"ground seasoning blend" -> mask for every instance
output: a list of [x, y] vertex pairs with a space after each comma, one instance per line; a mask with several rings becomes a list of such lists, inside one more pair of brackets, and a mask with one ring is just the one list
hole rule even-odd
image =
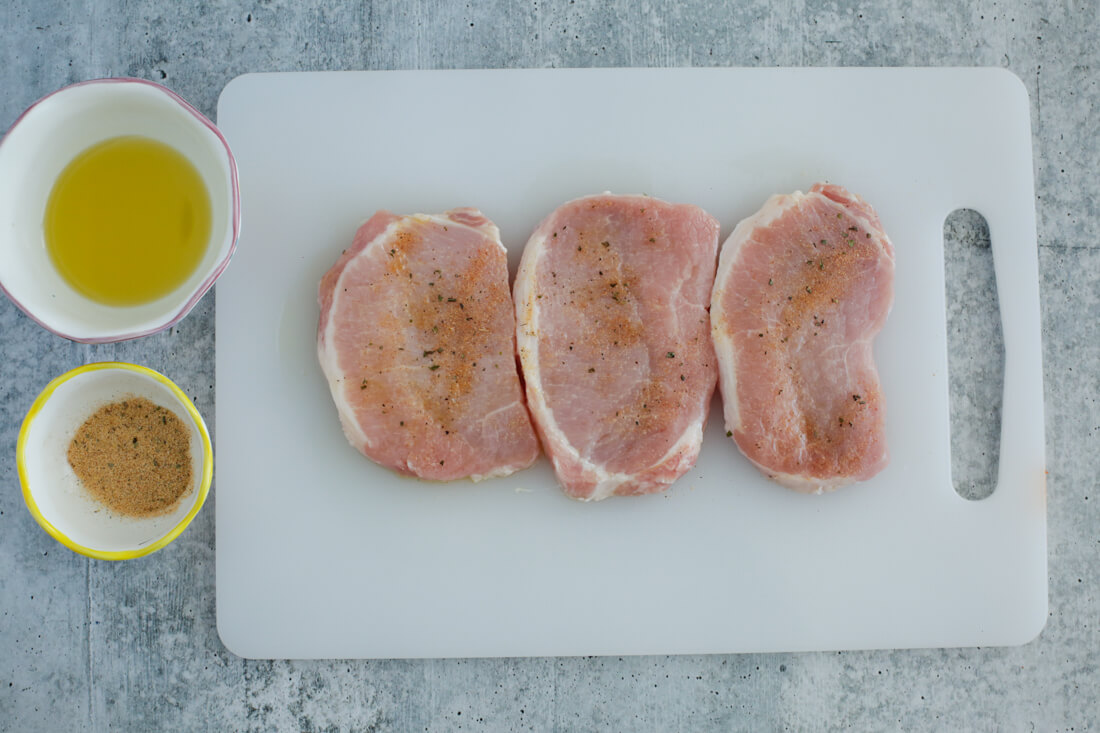
[[69, 462], [79, 480], [92, 497], [116, 513], [133, 517], [147, 517], [165, 514], [173, 510], [192, 487], [192, 473], [189, 430], [175, 413], [144, 398], [131, 398], [103, 406], [85, 421], [71, 441], [67, 454]]

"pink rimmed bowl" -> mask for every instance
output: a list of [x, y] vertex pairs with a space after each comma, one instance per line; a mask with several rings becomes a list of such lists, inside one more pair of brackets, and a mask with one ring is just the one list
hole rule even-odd
[[[0, 142], [0, 287], [29, 317], [53, 333], [75, 341], [90, 343], [114, 342], [148, 335], [175, 325], [195, 306], [230, 262], [241, 227], [237, 167], [227, 142], [212, 122], [175, 93], [162, 86], [139, 79], [119, 78], [87, 81], [68, 86], [41, 99], [24, 112]], [[71, 287], [55, 269], [45, 246], [43, 224], [46, 204], [57, 177], [74, 157], [99, 141], [128, 134], [153, 138], [178, 150], [197, 168], [211, 197], [211, 239], [196, 272], [172, 292], [150, 303], [123, 307], [105, 305], [89, 299]]]

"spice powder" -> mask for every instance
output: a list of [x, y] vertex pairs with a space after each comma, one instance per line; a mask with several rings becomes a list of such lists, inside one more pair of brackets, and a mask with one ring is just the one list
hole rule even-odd
[[116, 513], [132, 517], [148, 517], [166, 514], [174, 509], [192, 486], [192, 472], [189, 431], [175, 413], [144, 398], [131, 398], [103, 406], [84, 422], [70, 443], [67, 454], [69, 462], [80, 482], [92, 497]]

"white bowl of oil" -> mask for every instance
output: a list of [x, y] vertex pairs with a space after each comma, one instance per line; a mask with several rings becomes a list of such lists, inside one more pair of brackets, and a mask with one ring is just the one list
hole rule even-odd
[[[143, 366], [119, 362], [101, 362], [78, 367], [52, 380], [33, 403], [22, 425], [17, 442], [17, 465], [25, 502], [33, 517], [48, 533], [71, 550], [92, 557], [109, 560], [130, 559], [146, 555], [164, 547], [179, 536], [201, 509], [212, 482], [213, 456], [210, 438], [202, 417], [185, 393], [165, 376]], [[179, 435], [189, 457], [189, 479], [172, 503], [166, 503], [163, 510], [138, 515], [112, 510], [112, 505], [99, 499], [82, 483], [71, 461], [70, 446], [84, 424], [102, 408], [126, 400], [147, 400], [157, 408], [170, 411], [181, 424]], [[157, 482], [157, 475], [145, 475], [146, 482]], [[121, 483], [125, 476], [107, 474]]]
[[139, 79], [101, 79], [68, 86], [36, 102], [14, 123], [0, 145], [0, 287], [32, 319], [54, 333], [74, 341], [98, 343], [131, 339], [169, 328], [186, 316], [227, 266], [235, 248], [240, 226], [239, 193], [236, 166], [230, 147], [213, 123], [170, 89]]

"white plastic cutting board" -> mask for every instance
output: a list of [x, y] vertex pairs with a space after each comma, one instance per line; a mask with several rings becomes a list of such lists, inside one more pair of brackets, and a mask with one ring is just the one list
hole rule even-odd
[[[1034, 638], [1045, 622], [1047, 603], [1044, 450], [1035, 213], [1028, 97], [1018, 78], [997, 69], [622, 69], [370, 72], [244, 75], [222, 92], [217, 118], [239, 162], [244, 227], [235, 259], [217, 286], [217, 608], [219, 633], [229, 649], [245, 657], [413, 657], [691, 653], [1019, 644]], [[887, 399], [891, 465], [872, 481], [823, 496], [801, 496], [762, 479], [726, 438], [717, 401], [698, 465], [665, 494], [582, 505], [561, 495], [546, 461], [511, 477], [476, 484], [431, 485], [397, 477], [359, 455], [346, 443], [315, 357], [316, 285], [366, 217], [381, 208], [409, 214], [475, 205], [498, 223], [514, 265], [537, 220], [569, 198], [607, 190], [698, 204], [720, 219], [724, 237], [772, 193], [806, 189], [819, 179], [842, 183], [874, 204], [897, 249], [896, 304], [875, 348]], [[989, 220], [1007, 356], [998, 487], [989, 499], [972, 503], [957, 496], [951, 483], [942, 232], [945, 217], [959, 206], [976, 209]]]

